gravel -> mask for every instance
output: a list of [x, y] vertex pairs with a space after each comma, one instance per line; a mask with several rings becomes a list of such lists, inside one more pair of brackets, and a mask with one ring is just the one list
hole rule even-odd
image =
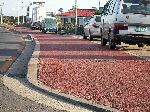
[[150, 72], [149, 65], [150, 67], [150, 62], [135, 56], [129, 55], [129, 54], [119, 50], [110, 50], [105, 47], [100, 47], [100, 45], [87, 41], [74, 38], [47, 34], [49, 35], [34, 35], [40, 42], [41, 47], [41, 51], [39, 60], [38, 79], [46, 85], [53, 89], [55, 89], [61, 92], [72, 95], [89, 100], [91, 100], [99, 104], [105, 105], [127, 112], [146, 112], [150, 111], [150, 86], [149, 88], [150, 82]]

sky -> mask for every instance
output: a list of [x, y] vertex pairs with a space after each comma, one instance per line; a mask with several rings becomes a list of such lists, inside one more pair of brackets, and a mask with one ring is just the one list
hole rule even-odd
[[[17, 16], [18, 10], [19, 8], [19, 12], [21, 16], [22, 14], [26, 15], [26, 9], [29, 4], [31, 0], [4, 0], [0, 0], [0, 6], [3, 2], [4, 4], [2, 8], [3, 8], [3, 14], [9, 16]], [[64, 10], [65, 11], [66, 11], [72, 8], [73, 5], [74, 7], [75, 1], [75, 0], [42, 0], [45, 1], [46, 5], [45, 3], [47, 11], [51, 11], [55, 13], [57, 13], [59, 9], [59, 8], [63, 8]], [[98, 9], [99, 5], [99, 1], [100, 1], [102, 7], [106, 2], [106, 0], [76, 0], [79, 1], [77, 2], [78, 8], [88, 8], [97, 7]], [[18, 4], [17, 6], [17, 1], [19, 2], [19, 6], [17, 9]], [[33, 0], [36, 1], [38, 0]]]

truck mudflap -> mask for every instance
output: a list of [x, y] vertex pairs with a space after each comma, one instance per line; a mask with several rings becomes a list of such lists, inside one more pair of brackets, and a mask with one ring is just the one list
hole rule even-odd
[[116, 38], [117, 41], [123, 42], [127, 44], [134, 44], [132, 45], [136, 44], [141, 45], [142, 44], [146, 45], [150, 45], [150, 36], [144, 35], [117, 35]]

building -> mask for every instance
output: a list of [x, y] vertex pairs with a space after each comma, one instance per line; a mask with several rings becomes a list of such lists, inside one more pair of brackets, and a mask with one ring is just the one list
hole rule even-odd
[[42, 21], [46, 16], [45, 2], [42, 0], [35, 0], [37, 1], [32, 1], [28, 7], [27, 10], [27, 18], [26, 16], [27, 20], [28, 23], [36, 21]]
[[47, 11], [46, 14], [46, 18], [49, 18], [54, 17], [54, 13], [49, 11]]
[[[95, 13], [95, 9], [77, 9], [77, 10], [78, 24], [77, 22], [78, 26], [83, 25], [84, 27], [84, 23], [88, 21], [90, 17], [91, 18]], [[61, 19], [64, 25], [66, 23], [71, 23], [75, 24], [75, 18], [76, 14], [75, 11], [76, 13], [75, 9], [71, 9], [73, 10], [70, 10], [66, 12], [61, 13], [56, 15], [57, 17], [61, 18]]]

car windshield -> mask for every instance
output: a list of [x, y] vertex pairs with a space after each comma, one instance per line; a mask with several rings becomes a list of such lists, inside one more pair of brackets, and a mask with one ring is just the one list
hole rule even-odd
[[56, 23], [55, 19], [47, 18], [49, 19], [45, 19], [45, 21], [49, 23], [50, 22], [54, 23], [55, 21]]
[[130, 13], [139, 14], [150, 15], [150, 0], [123, 0], [122, 11], [124, 14]]
[[32, 22], [32, 25], [36, 25], [37, 23], [38, 22], [34, 22], [33, 24]]
[[56, 27], [57, 25], [56, 20], [55, 19], [47, 18], [49, 19], [45, 19], [45, 22], [48, 27]]

